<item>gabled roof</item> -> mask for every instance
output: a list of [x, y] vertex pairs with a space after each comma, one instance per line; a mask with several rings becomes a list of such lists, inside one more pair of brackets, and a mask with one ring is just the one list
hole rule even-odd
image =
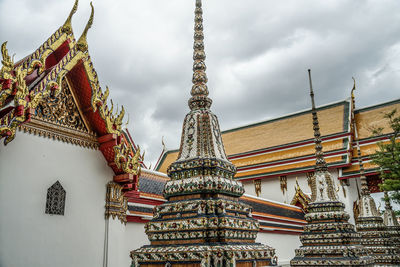
[[[88, 22], [80, 38], [76, 42], [72, 32], [71, 21], [72, 16], [77, 10], [78, 0], [76, 1], [65, 23], [44, 43], [33, 53], [15, 64], [10, 59], [5, 42], [2, 47], [3, 66], [0, 72], [0, 138], [5, 138], [5, 145], [14, 139], [18, 127], [37, 127], [37, 109], [39, 105], [50, 98], [55, 98], [64, 90], [78, 97], [73, 97], [73, 102], [79, 112], [80, 118], [85, 121], [86, 131], [95, 141], [115, 174], [114, 181], [124, 184], [124, 189], [136, 189], [136, 178], [140, 171], [140, 164], [142, 160], [139, 149], [134, 147], [122, 130], [123, 118], [125, 113], [124, 108], [118, 113], [113, 113], [113, 103], [109, 108], [107, 101], [109, 92], [108, 87], [104, 93], [99, 84], [98, 79], [89, 54], [86, 36], [93, 22], [94, 10], [92, 5], [92, 12]], [[80, 138], [86, 138], [76, 133], [75, 129], [61, 129], [60, 135], [64, 134], [60, 140], [81, 145]], [[42, 127], [50, 127], [52, 121]], [[66, 125], [57, 125], [61, 128]]]

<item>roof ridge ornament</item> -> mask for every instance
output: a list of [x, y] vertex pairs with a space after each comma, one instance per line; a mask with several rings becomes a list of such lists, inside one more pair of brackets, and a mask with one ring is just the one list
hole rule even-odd
[[193, 85], [191, 91], [191, 96], [192, 96], [189, 100], [189, 106], [191, 110], [204, 108], [209, 109], [212, 103], [212, 101], [208, 96], [209, 93], [207, 85], [208, 77], [207, 79], [205, 61], [206, 55], [204, 49], [203, 17], [202, 3], [201, 0], [196, 0], [195, 17], [194, 35], [193, 56], [194, 63], [193, 64], [193, 74], [192, 81]]
[[71, 34], [72, 32], [72, 27], [71, 23], [72, 17], [76, 12], [78, 7], [78, 4], [79, 0], [75, 0], [75, 2], [72, 9], [71, 9], [70, 13], [62, 27], [62, 31], [68, 34]]
[[355, 97], [354, 92], [356, 88], [356, 82], [354, 77], [352, 77], [353, 81], [353, 88], [351, 90], [351, 97], [352, 101], [353, 109], [355, 108]]
[[80, 51], [86, 51], [88, 50], [87, 37], [88, 30], [92, 27], [94, 16], [94, 8], [92, 2], [90, 2], [91, 10], [91, 14], [88, 21], [86, 26], [84, 30], [77, 43], [77, 46]]

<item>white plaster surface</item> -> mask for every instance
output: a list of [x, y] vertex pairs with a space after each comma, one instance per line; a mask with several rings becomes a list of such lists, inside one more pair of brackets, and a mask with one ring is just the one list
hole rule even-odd
[[265, 232], [259, 232], [256, 241], [257, 242], [273, 247], [275, 251], [278, 258], [278, 265], [284, 265], [289, 264], [290, 260], [295, 256], [295, 249], [300, 247], [301, 244], [298, 235], [290, 235], [276, 234]]
[[[131, 260], [129, 256], [130, 252], [131, 251], [139, 248], [143, 246], [144, 245], [149, 245], [150, 243], [144, 229], [145, 224], [141, 223], [137, 223], [131, 222], [126, 224], [126, 233], [124, 241], [125, 241], [125, 245], [127, 253], [129, 260], [129, 265], [131, 262]], [[126, 266], [130, 266], [128, 265], [123, 265]]]
[[[17, 132], [16, 139], [6, 146], [0, 143], [0, 266], [4, 267], [23, 266], [59, 266], [103, 266], [105, 221], [104, 214], [106, 183], [113, 178], [113, 174], [100, 151], [85, 148], [28, 134]], [[59, 179], [66, 192], [65, 216], [45, 214], [45, 209], [47, 189]]]

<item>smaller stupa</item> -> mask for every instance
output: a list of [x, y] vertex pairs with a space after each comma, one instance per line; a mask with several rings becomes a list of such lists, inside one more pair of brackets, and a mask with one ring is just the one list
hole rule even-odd
[[392, 208], [389, 197], [387, 191], [384, 191], [385, 206], [385, 210], [383, 216], [384, 224], [385, 224], [390, 235], [391, 236], [392, 244], [397, 247], [398, 250], [400, 250], [400, 225]]
[[354, 122], [354, 131], [356, 140], [356, 144], [358, 152], [358, 159], [360, 167], [361, 196], [358, 202], [359, 211], [359, 215], [356, 219], [356, 226], [357, 230], [361, 235], [361, 243], [366, 249], [369, 255], [370, 255], [374, 258], [375, 266], [400, 266], [400, 256], [391, 236], [391, 233], [385, 225], [376, 206], [374, 199], [371, 197], [364, 171], [361, 154], [357, 129], [357, 126]]
[[344, 211], [345, 205], [339, 201], [334, 186], [333, 179], [328, 171], [322, 150], [321, 136], [317, 114], [314, 101], [314, 95], [312, 87], [311, 72], [309, 69], [310, 94], [312, 103], [312, 111], [315, 146], [316, 163], [314, 175], [311, 178], [311, 182], [312, 196], [311, 201], [308, 205], [308, 212], [305, 216], [307, 223], [304, 227], [304, 231], [300, 237], [302, 244], [300, 248], [295, 251], [296, 256], [291, 261], [291, 266], [372, 266], [373, 261], [371, 257], [367, 256], [366, 252], [360, 244], [360, 235], [355, 232], [354, 226], [348, 222], [349, 218], [349, 214]]

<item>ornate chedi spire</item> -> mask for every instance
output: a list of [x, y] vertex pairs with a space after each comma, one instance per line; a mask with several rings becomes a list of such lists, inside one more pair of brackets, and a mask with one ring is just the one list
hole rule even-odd
[[208, 95], [203, 36], [202, 3], [196, 0], [195, 18], [193, 84], [189, 106], [191, 110], [184, 119], [180, 149], [178, 159], [168, 167], [169, 180], [164, 187], [164, 196], [168, 201], [154, 209], [154, 217], [146, 226], [146, 232], [151, 244], [131, 252], [132, 266], [144, 265], [149, 266], [176, 266], [267, 266], [276, 264], [275, 250], [269, 247], [255, 242], [259, 226], [258, 221], [252, 218], [250, 206], [239, 202], [239, 198], [244, 192], [243, 184], [233, 178], [237, 170], [227, 159], [222, 141], [217, 117], [210, 111], [211, 101]]
[[371, 196], [368, 186], [366, 177], [364, 173], [364, 169], [360, 147], [357, 126], [354, 119], [353, 126], [357, 149], [360, 169], [361, 196], [358, 201], [359, 215], [356, 219], [356, 226], [357, 230], [361, 235], [361, 243], [372, 257], [374, 258], [375, 266], [400, 266], [400, 258], [397, 249], [394, 245], [391, 235], [384, 223], [377, 208], [374, 200]]
[[360, 244], [360, 236], [354, 231], [354, 226], [348, 222], [349, 216], [344, 210], [345, 205], [338, 200], [331, 175], [328, 171], [322, 150], [321, 136], [319, 128], [319, 124], [314, 101], [314, 93], [312, 88], [311, 73], [309, 69], [310, 93], [312, 104], [312, 111], [315, 146], [316, 163], [314, 175], [311, 178], [312, 197], [311, 201], [308, 205], [308, 212], [305, 216], [307, 223], [300, 237], [302, 245], [295, 253], [297, 255], [291, 261], [291, 266], [370, 266], [372, 263], [372, 258], [367, 256], [366, 252]]

